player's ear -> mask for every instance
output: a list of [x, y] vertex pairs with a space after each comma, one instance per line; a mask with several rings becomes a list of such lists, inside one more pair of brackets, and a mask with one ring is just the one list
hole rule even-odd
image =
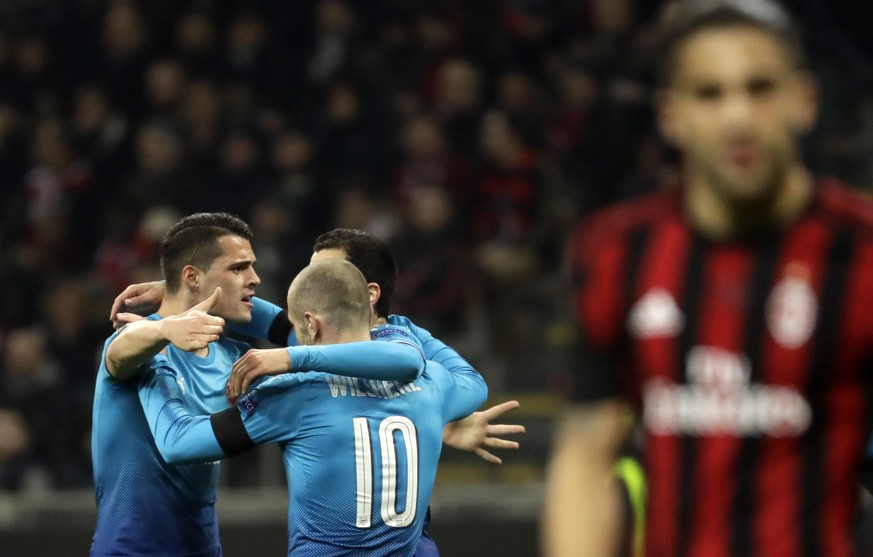
[[200, 270], [195, 265], [186, 265], [182, 270], [181, 274], [182, 276], [182, 285], [192, 291], [198, 291], [200, 286], [201, 276]]
[[377, 303], [381, 296], [381, 288], [378, 283], [373, 282], [369, 282], [367, 285], [369, 294], [370, 304], [372, 306]]
[[304, 324], [307, 329], [307, 335], [312, 344], [317, 344], [320, 337], [321, 329], [321, 321], [314, 312], [306, 311], [303, 316], [304, 318]]
[[795, 85], [797, 89], [794, 97], [795, 102], [791, 112], [795, 119], [794, 125], [798, 134], [804, 134], [810, 131], [814, 126], [818, 115], [819, 101], [819, 96], [818, 85], [815, 77], [807, 72], [799, 72]]

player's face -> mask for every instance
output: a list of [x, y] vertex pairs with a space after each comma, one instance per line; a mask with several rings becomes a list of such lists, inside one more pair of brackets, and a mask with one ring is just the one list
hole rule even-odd
[[211, 295], [215, 288], [220, 286], [222, 290], [221, 298], [211, 312], [231, 322], [247, 322], [251, 320], [251, 311], [253, 306], [251, 299], [255, 294], [255, 287], [260, 284], [260, 280], [253, 266], [256, 260], [249, 240], [233, 235], [227, 235], [220, 238], [218, 242], [224, 252], [213, 261], [208, 271], [203, 273], [200, 286], [200, 292], [205, 297]]
[[690, 187], [707, 186], [727, 202], [754, 202], [772, 198], [784, 184], [789, 166], [798, 162], [797, 140], [813, 125], [816, 107], [814, 87], [806, 76], [796, 69], [782, 44], [766, 32], [755, 28], [738, 26], [701, 31], [690, 36], [680, 45], [676, 55], [675, 70], [661, 107], [660, 116], [665, 135], [683, 152]]

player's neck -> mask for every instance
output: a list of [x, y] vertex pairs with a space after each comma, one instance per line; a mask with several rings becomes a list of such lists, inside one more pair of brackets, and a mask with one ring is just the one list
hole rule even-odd
[[170, 295], [165, 295], [159, 308], [156, 313], [163, 318], [183, 313], [198, 303], [187, 295], [181, 292]]
[[[174, 295], [165, 295], [163, 300], [159, 308], [156, 313], [164, 318], [180, 314], [190, 309], [200, 301], [193, 299], [189, 296], [181, 292]], [[209, 347], [207, 347], [191, 352], [204, 359], [209, 353]]]
[[805, 168], [797, 164], [787, 172], [783, 185], [770, 197], [758, 203], [732, 200], [717, 191], [699, 177], [689, 179], [686, 185], [685, 198], [685, 213], [691, 224], [702, 235], [715, 240], [727, 240], [751, 235], [761, 231], [780, 227], [795, 220], [805, 210], [812, 195], [812, 180]]
[[371, 340], [370, 336], [369, 329], [365, 328], [343, 330], [339, 331], [330, 329], [326, 327], [321, 330], [318, 345], [339, 344], [354, 342], [367, 341]]

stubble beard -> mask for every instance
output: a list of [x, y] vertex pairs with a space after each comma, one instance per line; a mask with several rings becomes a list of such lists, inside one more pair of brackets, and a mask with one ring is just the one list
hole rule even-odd
[[773, 204], [787, 180], [787, 167], [777, 158], [770, 154], [763, 156], [763, 161], [773, 161], [769, 163], [762, 162], [760, 166], [748, 172], [739, 171], [735, 169], [710, 167], [707, 172], [708, 180], [712, 185], [716, 194], [727, 206], [735, 207], [739, 210], [765, 210]]

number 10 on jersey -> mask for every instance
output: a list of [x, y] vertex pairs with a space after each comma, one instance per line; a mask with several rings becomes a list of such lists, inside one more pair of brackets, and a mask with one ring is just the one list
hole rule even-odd
[[[410, 525], [415, 518], [418, 494], [418, 450], [416, 429], [411, 420], [402, 416], [390, 416], [381, 421], [379, 428], [379, 445], [381, 449], [381, 498], [380, 513], [382, 521], [389, 527], [400, 528]], [[373, 449], [368, 418], [358, 417], [354, 419], [357, 501], [356, 525], [359, 528], [370, 528], [373, 502], [374, 477], [372, 453]], [[406, 459], [406, 496], [403, 512], [397, 512], [398, 477], [397, 448], [394, 433], [399, 433], [403, 440]]]

